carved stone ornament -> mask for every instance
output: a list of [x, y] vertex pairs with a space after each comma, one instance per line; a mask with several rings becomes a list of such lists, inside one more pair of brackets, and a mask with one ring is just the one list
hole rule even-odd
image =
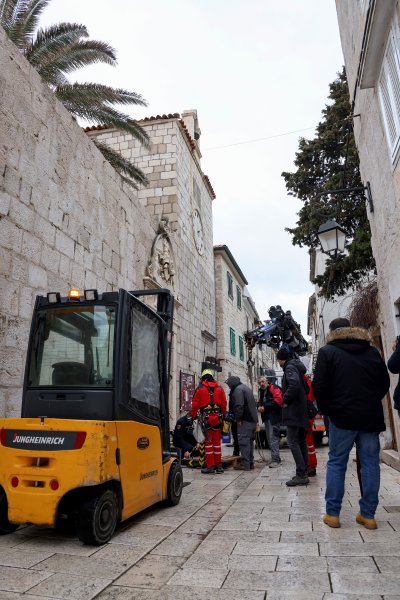
[[146, 274], [154, 280], [162, 281], [170, 287], [174, 287], [175, 263], [174, 255], [172, 245], [169, 234], [170, 232], [168, 218], [162, 216], [159, 226], [157, 235], [154, 240], [151, 252], [151, 257], [147, 265]]

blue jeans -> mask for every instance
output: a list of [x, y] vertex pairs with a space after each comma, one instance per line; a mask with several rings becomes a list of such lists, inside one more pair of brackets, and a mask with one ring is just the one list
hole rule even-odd
[[363, 490], [363, 494], [359, 501], [360, 513], [366, 518], [374, 518], [375, 512], [378, 505], [378, 498], [380, 483], [380, 453], [379, 432], [366, 432], [342, 429], [337, 427], [330, 420], [329, 437], [329, 456], [326, 474], [326, 490], [325, 497], [327, 514], [334, 516], [339, 516], [345, 489], [345, 476], [350, 452], [355, 442], [361, 468], [361, 478]]

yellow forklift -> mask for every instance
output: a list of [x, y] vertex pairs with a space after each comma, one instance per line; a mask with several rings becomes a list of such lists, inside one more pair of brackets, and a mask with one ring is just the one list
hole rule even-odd
[[118, 523], [160, 501], [173, 505], [178, 504], [182, 493], [183, 480], [179, 457], [170, 450], [168, 396], [174, 297], [167, 289], [127, 291], [121, 289], [117, 292], [99, 293], [95, 290], [73, 290], [63, 299], [58, 292], [36, 297], [31, 327], [24, 380], [21, 418], [0, 419], [0, 535], [12, 532], [21, 524], [57, 527], [69, 522], [73, 525], [80, 540], [86, 544], [101, 545], [110, 540]]

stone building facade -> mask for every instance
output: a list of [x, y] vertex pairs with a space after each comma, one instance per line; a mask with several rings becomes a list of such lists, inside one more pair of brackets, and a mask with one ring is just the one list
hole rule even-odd
[[[353, 109], [354, 133], [359, 152], [361, 173], [365, 185], [370, 182], [373, 204], [367, 208], [371, 228], [373, 253], [376, 261], [378, 277], [381, 337], [386, 358], [390, 357], [392, 341], [400, 332], [400, 238], [399, 234], [400, 220], [400, 63], [400, 8], [398, 0], [367, 0], [355, 2], [344, 2], [336, 0], [339, 27]], [[383, 455], [384, 460], [400, 470], [400, 422], [396, 411], [392, 410], [392, 402], [388, 401], [385, 407], [387, 429], [385, 449]], [[397, 378], [393, 376], [391, 391], [393, 391]]]
[[245, 342], [245, 333], [259, 326], [260, 320], [253, 301], [246, 287], [248, 282], [232, 254], [226, 245], [219, 245], [214, 247], [216, 317], [217, 357], [222, 368], [219, 378], [220, 382], [224, 382], [229, 375], [236, 375], [256, 392], [258, 388], [257, 380], [263, 369], [274, 368], [274, 354], [271, 349], [257, 345], [253, 350], [250, 363], [249, 360], [250, 356]]
[[186, 123], [178, 116], [149, 119], [144, 124], [152, 140], [149, 150], [141, 154], [133, 142], [115, 131], [102, 131], [100, 136], [108, 138], [123, 151], [136, 155], [138, 165], [146, 171], [151, 185], [135, 194], [122, 180], [71, 116], [57, 100], [41, 79], [0, 28], [0, 315], [1, 333], [0, 356], [0, 416], [18, 416], [21, 403], [21, 389], [30, 321], [35, 295], [58, 290], [63, 296], [71, 286], [109, 291], [120, 288], [169, 287], [177, 297], [172, 362], [172, 404], [171, 421], [175, 419], [178, 408], [180, 371], [198, 375], [205, 355], [215, 355], [215, 316], [212, 232], [212, 187], [200, 168], [200, 152], [195, 139], [199, 134], [195, 111], [190, 111]]
[[[139, 122], [151, 138], [148, 150], [142, 146], [130, 135], [115, 129], [103, 128], [87, 128], [88, 135], [106, 143], [140, 168], [147, 176], [150, 185], [139, 190], [137, 196], [152, 222], [159, 223], [163, 221], [167, 223], [168, 235], [154, 243], [141, 286], [147, 287], [167, 286], [172, 290], [176, 299], [176, 311], [172, 376], [177, 379], [174, 385], [176, 398], [179, 386], [179, 374], [194, 375], [196, 383], [201, 371], [201, 363], [209, 356], [215, 357], [215, 300], [212, 221], [212, 205], [215, 195], [208, 179], [201, 170], [200, 131], [196, 110], [190, 110], [181, 115], [175, 114], [152, 117]], [[165, 271], [162, 262], [165, 253], [168, 265]]]

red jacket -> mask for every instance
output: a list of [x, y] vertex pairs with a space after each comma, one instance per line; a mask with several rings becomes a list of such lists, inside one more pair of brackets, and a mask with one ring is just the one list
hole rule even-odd
[[196, 390], [193, 398], [191, 411], [189, 416], [196, 417], [198, 411], [205, 408], [211, 404], [211, 396], [208, 388], [213, 389], [213, 400], [216, 407], [224, 416], [226, 412], [227, 402], [225, 393], [222, 387], [220, 387], [216, 381], [212, 382], [204, 381]]

